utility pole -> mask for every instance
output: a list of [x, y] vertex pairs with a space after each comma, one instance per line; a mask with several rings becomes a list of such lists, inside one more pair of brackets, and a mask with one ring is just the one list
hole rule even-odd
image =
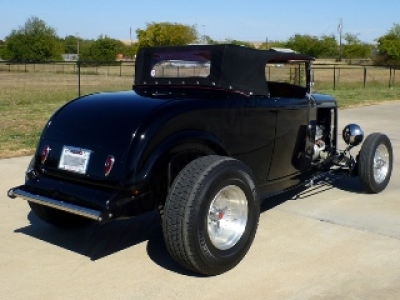
[[77, 57], [79, 61], [80, 48], [79, 33], [76, 33], [77, 45]]
[[342, 59], [342, 38], [343, 26], [343, 22], [342, 18], [340, 18], [340, 22], [338, 26], [339, 38], [339, 61], [343, 60]]

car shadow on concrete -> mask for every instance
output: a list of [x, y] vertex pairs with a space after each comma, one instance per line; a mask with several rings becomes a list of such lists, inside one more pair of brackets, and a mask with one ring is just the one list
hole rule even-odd
[[41, 220], [32, 212], [27, 215], [31, 225], [13, 231], [16, 233], [20, 233], [76, 253], [85, 256], [94, 261], [147, 241], [146, 249], [150, 259], [160, 266], [171, 271], [184, 275], [191, 276], [200, 276], [197, 274], [185, 269], [175, 262], [169, 254], [164, 242], [159, 214], [158, 211], [153, 211], [137, 217], [122, 220], [118, 220], [101, 225], [94, 223], [79, 228], [65, 229], [52, 226]]
[[339, 175], [329, 174], [315, 182], [310, 186], [300, 186], [293, 189], [285, 192], [263, 200], [261, 204], [261, 213], [265, 212], [273, 208], [282, 204], [287, 201], [300, 201], [304, 199], [308, 198], [312, 196], [317, 196], [329, 190], [334, 189], [342, 190], [351, 193], [355, 193], [359, 194], [365, 193], [362, 187], [358, 177], [350, 177]]
[[41, 220], [32, 212], [29, 212], [28, 217], [30, 225], [16, 230], [15, 232], [24, 234], [46, 242], [69, 250], [88, 257], [92, 260], [97, 260], [121, 250], [139, 244], [148, 240], [161, 228], [158, 214], [154, 212], [147, 213], [135, 218], [114, 221], [101, 225], [94, 222], [84, 227], [67, 229], [59, 228], [52, 226]]
[[[101, 225], [94, 223], [84, 227], [72, 229], [62, 229], [49, 225], [38, 218], [31, 211], [27, 217], [31, 224], [27, 226], [14, 231], [20, 233], [88, 257], [94, 261], [144, 242], [147, 242], [146, 248], [149, 258], [156, 264], [165, 269], [187, 276], [201, 276], [182, 267], [172, 259], [165, 245], [158, 211], [153, 211], [137, 217], [123, 220], [118, 220]], [[359, 193], [363, 192], [360, 184], [358, 178], [339, 177], [330, 175], [309, 188], [301, 187], [286, 192], [269, 198], [263, 201], [261, 205], [261, 214], [280, 205], [287, 201], [298, 201], [315, 195], [322, 194], [326, 191], [334, 188], [344, 190], [348, 192]]]

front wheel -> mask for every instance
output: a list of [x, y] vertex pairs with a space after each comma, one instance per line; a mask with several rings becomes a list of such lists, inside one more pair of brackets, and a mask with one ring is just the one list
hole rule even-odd
[[358, 171], [361, 183], [365, 191], [369, 193], [378, 193], [384, 190], [388, 184], [391, 176], [393, 161], [393, 152], [391, 143], [389, 139], [386, 135], [379, 133], [373, 133], [368, 136], [364, 142], [361, 148], [358, 161], [359, 169]]
[[172, 257], [180, 264], [186, 268], [205, 275], [216, 275], [228, 271], [238, 264], [246, 254], [252, 244], [258, 224], [259, 216], [259, 200], [250, 170], [241, 162], [228, 157], [222, 157], [213, 155], [199, 158], [191, 162], [178, 174], [171, 187], [165, 206], [163, 224], [163, 233], [167, 248]]

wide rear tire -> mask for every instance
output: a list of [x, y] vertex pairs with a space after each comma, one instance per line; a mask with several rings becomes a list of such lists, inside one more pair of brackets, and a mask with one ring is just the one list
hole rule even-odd
[[178, 174], [171, 187], [164, 210], [163, 231], [167, 249], [173, 258], [184, 267], [195, 272], [207, 275], [215, 275], [223, 273], [231, 269], [241, 261], [248, 251], [253, 241], [259, 221], [260, 203], [252, 177], [250, 169], [241, 162], [228, 157], [222, 157], [213, 155], [199, 158], [191, 162]]

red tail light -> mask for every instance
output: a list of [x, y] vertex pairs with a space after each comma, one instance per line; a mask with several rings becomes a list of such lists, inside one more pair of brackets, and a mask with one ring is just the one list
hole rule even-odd
[[44, 164], [46, 161], [48, 157], [49, 153], [51, 149], [47, 144], [42, 150], [40, 157], [40, 160], [41, 164]]
[[108, 176], [110, 173], [113, 167], [115, 160], [114, 156], [110, 155], [109, 155], [106, 160], [105, 162], [104, 171], [105, 176]]

